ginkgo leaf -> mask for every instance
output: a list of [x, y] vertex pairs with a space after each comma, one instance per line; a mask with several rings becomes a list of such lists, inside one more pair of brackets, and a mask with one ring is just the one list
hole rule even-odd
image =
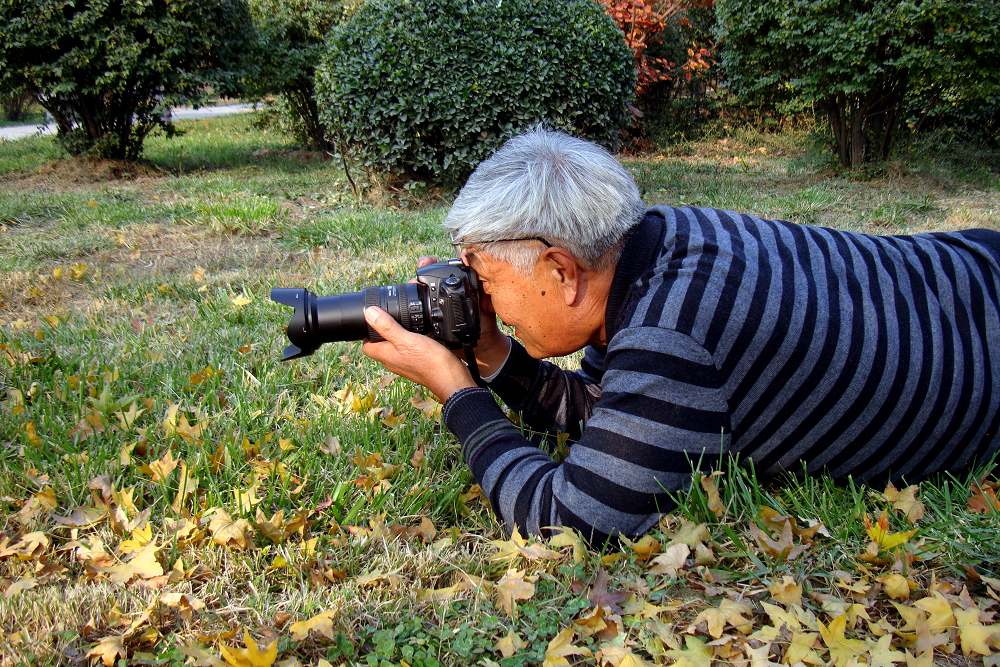
[[298, 641], [302, 641], [307, 638], [310, 633], [314, 633], [332, 640], [335, 636], [333, 625], [333, 621], [335, 614], [334, 610], [326, 610], [306, 620], [293, 623], [288, 627], [293, 640]]
[[574, 631], [572, 627], [561, 630], [548, 644], [544, 656], [543, 667], [570, 667], [570, 663], [566, 658], [573, 655], [586, 656], [591, 656], [591, 651], [585, 647], [576, 646], [571, 643], [574, 637]]
[[243, 637], [245, 648], [230, 647], [226, 645], [221, 645], [221, 654], [226, 663], [234, 667], [272, 667], [277, 657], [277, 638], [264, 649], [260, 649], [248, 631], [244, 630]]

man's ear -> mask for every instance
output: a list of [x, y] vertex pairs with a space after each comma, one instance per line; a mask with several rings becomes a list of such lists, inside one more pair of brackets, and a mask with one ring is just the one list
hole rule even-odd
[[575, 305], [582, 296], [584, 287], [581, 281], [582, 277], [582, 268], [574, 256], [561, 247], [552, 247], [545, 250], [540, 258], [540, 265], [554, 285], [561, 292], [564, 302], [569, 306]]

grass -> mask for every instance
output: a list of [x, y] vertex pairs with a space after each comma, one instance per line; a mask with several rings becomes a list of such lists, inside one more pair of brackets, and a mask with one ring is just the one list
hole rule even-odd
[[[0, 144], [0, 387], [8, 396], [0, 406], [0, 552], [29, 531], [44, 531], [53, 544], [42, 555], [0, 559], [0, 589], [32, 575], [36, 586], [0, 599], [0, 627], [21, 629], [0, 637], [0, 652], [11, 665], [80, 662], [102, 637], [121, 637], [134, 662], [179, 665], [198, 651], [241, 644], [243, 627], [264, 643], [275, 639], [282, 658], [372, 664], [467, 664], [500, 659], [494, 644], [512, 630], [527, 644], [503, 665], [540, 663], [550, 640], [588, 605], [584, 585], [604, 566], [614, 586], [662, 605], [682, 600], [681, 612], [656, 618], [683, 628], [699, 608], [727, 593], [757, 600], [769, 581], [789, 573], [817, 595], [806, 602], [818, 610], [829, 604], [844, 573], [867, 579], [893, 567], [861, 561], [867, 538], [863, 518], [887, 507], [879, 489], [835, 485], [823, 476], [761, 482], [747, 469], [731, 465], [720, 481], [724, 513], [717, 517], [697, 484], [654, 536], [665, 546], [681, 517], [708, 525], [716, 561], [685, 580], [648, 574], [642, 554], [631, 549], [518, 566], [539, 577], [515, 619], [500, 610], [491, 595], [469, 589], [428, 601], [416, 593], [482, 577], [496, 583], [508, 566], [492, 559], [502, 529], [474, 493], [458, 445], [437, 419], [410, 403], [422, 395], [413, 385], [384, 373], [349, 343], [325, 345], [310, 359], [280, 364], [286, 311], [266, 299], [271, 286], [298, 286], [329, 294], [407, 279], [419, 254], [447, 254], [449, 247], [439, 226], [447, 203], [414, 201], [407, 192], [379, 191], [361, 203], [352, 196], [339, 164], [295, 151], [287, 140], [240, 116], [179, 124], [187, 131], [179, 139], [150, 138], [146, 164], [128, 178], [113, 178], [114, 166], [61, 160], [51, 137]], [[739, 131], [626, 159], [649, 202], [708, 205], [875, 233], [999, 226], [1000, 176], [995, 153], [968, 157], [918, 145], [880, 172], [861, 176], [836, 171], [804, 131], [773, 135]], [[967, 566], [995, 576], [1000, 555], [1000, 514], [969, 512], [970, 478], [939, 478], [919, 487], [927, 512], [910, 546], [924, 561], [909, 560], [915, 585], [926, 591], [932, 578], [962, 578]], [[102, 489], [131, 490], [135, 512], [147, 511], [164, 571], [178, 563], [185, 572], [163, 590], [194, 595], [207, 606], [191, 618], [160, 607], [143, 619], [160, 594], [154, 586], [112, 584], [93, 559], [102, 544], [114, 563], [131, 531], [112, 520], [76, 529], [52, 522], [80, 507], [122, 507], [121, 495], [104, 500]], [[790, 563], [766, 555], [747, 532], [762, 506], [825, 525], [830, 533]], [[212, 544], [206, 532], [213, 507], [259, 526], [244, 550]], [[337, 612], [332, 638], [290, 639], [288, 624], [332, 608]], [[625, 613], [625, 643], [655, 656], [657, 626]], [[281, 527], [304, 511], [307, 523], [271, 541], [259, 519]], [[160, 478], [150, 465], [168, 454], [185, 465]], [[185, 540], [167, 526], [186, 516], [199, 526]], [[411, 530], [426, 517], [438, 530], [434, 537]], [[50, 489], [57, 507], [34, 511]], [[198, 481], [193, 494], [180, 493], [183, 479]], [[871, 608], [894, 615], [883, 599]], [[893, 513], [895, 530], [909, 526]]]

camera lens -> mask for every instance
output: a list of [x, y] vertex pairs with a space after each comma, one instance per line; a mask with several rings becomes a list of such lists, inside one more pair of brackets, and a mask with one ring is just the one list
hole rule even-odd
[[369, 306], [376, 306], [386, 311], [405, 328], [416, 333], [425, 334], [429, 316], [425, 308], [426, 286], [419, 284], [404, 284], [391, 286], [370, 287], [358, 292], [329, 296], [317, 296], [305, 289], [290, 289], [274, 288], [270, 297], [275, 301], [295, 308], [295, 313], [289, 321], [286, 333], [292, 344], [285, 349], [283, 358], [287, 360], [310, 354], [325, 342], [359, 340], [382, 341], [382, 337], [369, 327], [364, 316], [364, 309]]

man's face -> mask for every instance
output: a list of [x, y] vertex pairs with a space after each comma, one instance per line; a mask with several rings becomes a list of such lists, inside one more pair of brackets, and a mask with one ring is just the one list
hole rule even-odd
[[479, 275], [483, 291], [491, 301], [494, 309], [503, 323], [514, 329], [514, 334], [524, 345], [531, 357], [540, 358], [569, 354], [587, 345], [586, 337], [575, 331], [572, 325], [572, 312], [565, 302], [562, 291], [543, 261], [536, 261], [530, 274], [523, 273], [508, 263], [484, 253], [468, 252], [463, 254], [463, 258]]

